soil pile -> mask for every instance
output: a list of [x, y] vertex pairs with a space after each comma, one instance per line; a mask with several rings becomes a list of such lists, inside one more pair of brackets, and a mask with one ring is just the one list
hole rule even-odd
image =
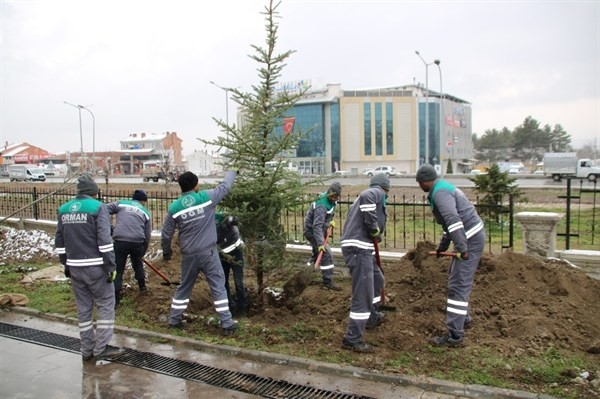
[[[537, 351], [552, 347], [591, 353], [600, 350], [600, 282], [562, 261], [542, 259], [525, 255], [508, 252], [501, 255], [484, 255], [476, 275], [470, 302], [473, 323], [466, 335], [469, 345], [483, 346], [510, 355], [524, 351]], [[377, 345], [377, 355], [386, 358], [386, 352], [390, 351], [390, 357], [399, 351], [414, 351], [426, 346], [430, 336], [445, 332], [445, 315], [447, 275], [451, 260], [427, 255], [436, 247], [431, 243], [419, 243], [417, 248], [398, 261], [383, 263], [387, 304], [396, 307], [396, 311], [388, 312], [382, 326], [367, 333], [365, 339]], [[291, 284], [298, 275], [291, 266], [290, 272], [273, 277], [269, 283], [272, 288], [286, 288], [293, 291], [293, 295], [272, 296], [263, 310], [251, 309], [249, 320], [269, 325], [292, 326], [298, 322], [320, 328], [327, 327], [332, 333], [331, 341], [325, 344], [339, 345], [347, 323], [351, 292], [350, 278], [336, 278], [344, 290], [337, 292], [323, 289], [320, 284], [320, 273], [314, 271], [311, 283], [303, 290]], [[160, 286], [160, 278], [149, 269], [149, 281], [157, 283], [151, 300], [138, 302], [138, 310], [150, 315], [156, 315], [157, 305], [163, 314], [168, 312], [173, 288]], [[194, 291], [187, 311], [191, 314], [213, 314], [212, 300], [205, 282], [199, 281]], [[157, 260], [154, 264], [172, 280], [179, 280], [179, 259], [175, 253], [172, 261]], [[247, 269], [245, 284], [251, 301], [256, 302], [256, 292], [253, 273]], [[152, 309], [146, 309], [146, 302], [151, 303]], [[297, 264], [302, 266], [303, 260], [297, 259]], [[341, 260], [335, 259], [338, 265], [343, 264]], [[317, 341], [316, 346], [326, 343]]]

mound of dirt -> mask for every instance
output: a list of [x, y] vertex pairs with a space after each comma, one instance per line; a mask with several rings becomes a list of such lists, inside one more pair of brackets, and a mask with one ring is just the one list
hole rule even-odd
[[[477, 271], [470, 301], [473, 323], [466, 335], [469, 344], [489, 348], [509, 356], [527, 351], [539, 351], [552, 347], [593, 354], [600, 346], [600, 282], [562, 261], [546, 260], [525, 255], [508, 252], [500, 255], [484, 255]], [[436, 247], [431, 243], [419, 243], [417, 247], [399, 261], [383, 263], [387, 304], [398, 309], [387, 313], [384, 324], [378, 328], [367, 332], [365, 340], [377, 345], [377, 356], [385, 359], [392, 358], [399, 351], [416, 351], [426, 346], [430, 336], [445, 332], [445, 313], [447, 276], [450, 259], [426, 255]], [[264, 301], [265, 306], [262, 310], [252, 309], [249, 316], [252, 323], [290, 327], [297, 323], [322, 328], [326, 326], [331, 332], [331, 342], [304, 343], [304, 345], [339, 345], [347, 324], [351, 293], [350, 279], [336, 279], [343, 288], [341, 292], [324, 290], [320, 284], [320, 273], [314, 272], [308, 276], [312, 281], [303, 291], [307, 272], [283, 274], [270, 280], [270, 286], [292, 290], [291, 294]], [[159, 277], [148, 269], [150, 286], [154, 285], [152, 295], [136, 302], [139, 311], [149, 315], [168, 314], [171, 296], [175, 287], [161, 286]], [[187, 311], [191, 314], [214, 314], [210, 293], [205, 282], [200, 280], [195, 288]], [[172, 280], [179, 280], [180, 262], [176, 254], [169, 263], [158, 259], [154, 264]], [[256, 303], [255, 275], [248, 269], [245, 280], [250, 301]], [[303, 265], [302, 259], [292, 260], [298, 265]], [[336, 259], [337, 265], [344, 264], [340, 259]], [[291, 265], [290, 271], [299, 270]]]

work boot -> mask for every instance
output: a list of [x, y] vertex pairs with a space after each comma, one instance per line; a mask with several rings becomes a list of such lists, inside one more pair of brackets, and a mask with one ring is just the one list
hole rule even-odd
[[85, 361], [90, 361], [94, 359], [94, 357], [93, 353], [89, 353], [91, 354], [82, 354], [82, 360]]
[[342, 289], [340, 286], [333, 282], [329, 283], [323, 283], [323, 287], [326, 289], [334, 291], [341, 291]]
[[377, 318], [375, 322], [373, 323], [367, 323], [365, 327], [367, 329], [372, 329], [377, 327], [381, 325], [383, 322], [385, 315], [384, 313], [378, 312], [377, 313]]
[[450, 333], [445, 334], [445, 335], [432, 338], [430, 342], [435, 346], [460, 347], [464, 346], [464, 340], [463, 336], [455, 337]]
[[104, 350], [99, 355], [95, 356], [96, 361], [97, 360], [113, 360], [125, 353], [125, 350], [121, 348], [116, 347], [112, 347], [106, 346]]
[[238, 328], [238, 326], [237, 322], [234, 322], [231, 326], [226, 328], [222, 328], [222, 335], [225, 336], [229, 336], [233, 335]]
[[342, 346], [343, 349], [351, 350], [355, 352], [362, 353], [370, 353], [374, 352], [374, 348], [370, 345], [362, 341], [361, 341], [357, 343], [352, 343], [348, 341], [345, 339], [343, 339]]
[[187, 321], [185, 320], [183, 320], [176, 324], [169, 324], [168, 327], [170, 329], [177, 329], [182, 330], [186, 328], [187, 328]]
[[139, 294], [142, 295], [146, 295], [148, 294], [148, 290], [146, 286], [144, 285], [143, 285], [139, 287]]

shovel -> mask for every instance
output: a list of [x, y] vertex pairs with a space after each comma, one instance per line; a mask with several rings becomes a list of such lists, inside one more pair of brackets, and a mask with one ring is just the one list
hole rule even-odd
[[168, 279], [168, 277], [159, 270], [147, 260], [143, 258], [143, 262], [149, 267], [158, 275], [164, 280], [161, 284], [162, 285], [168, 286], [173, 285], [178, 285], [181, 283], [179, 282], [173, 282]]
[[[386, 304], [386, 299], [384, 287], [382, 287], [381, 294], [381, 302], [378, 309], [383, 310], [392, 311], [396, 311], [396, 306]], [[382, 274], [383, 275], [384, 275], [384, 271], [381, 264], [381, 260], [379, 251], [379, 247], [377, 238], [373, 238], [373, 242], [375, 251], [376, 262]]]
[[[333, 230], [333, 226], [329, 226], [325, 237], [323, 246], [326, 247], [328, 242], [328, 240]], [[315, 262], [314, 269], [317, 270], [318, 270], [324, 251], [320, 251], [317, 258]]]
[[[459, 255], [455, 252], [440, 252], [439, 255], [441, 256], [456, 257]], [[436, 256], [439, 254], [435, 251], [430, 251], [428, 254], [432, 256]]]

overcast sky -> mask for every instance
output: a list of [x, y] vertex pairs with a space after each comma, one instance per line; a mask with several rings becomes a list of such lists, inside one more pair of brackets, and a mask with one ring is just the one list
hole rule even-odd
[[[134, 133], [176, 132], [183, 139], [184, 155], [204, 147], [197, 137], [212, 138], [221, 134], [212, 117], [226, 119], [226, 93], [209, 82], [246, 91], [258, 81], [251, 45], [264, 45], [265, 35], [263, 10], [267, 0], [174, 1], [51, 0], [1, 0], [0, 144], [26, 142], [53, 152], [78, 151], [81, 145], [78, 110], [63, 101], [88, 106], [95, 118], [95, 150], [119, 150], [119, 141]], [[278, 51], [295, 50], [283, 72], [282, 82], [309, 79], [314, 86], [340, 82], [345, 90], [425, 83], [425, 66], [414, 50], [418, 50], [427, 62], [441, 59], [442, 91], [472, 103], [473, 131], [481, 136], [488, 129], [516, 128], [530, 115], [543, 125], [560, 124], [570, 134], [576, 147], [600, 142], [600, 1], [468, 1], [282, 0], [280, 10]], [[92, 151], [92, 116], [83, 110], [83, 151]], [[434, 64], [428, 68], [430, 89], [440, 91], [440, 72]], [[235, 103], [229, 102], [229, 121], [235, 120]]]

